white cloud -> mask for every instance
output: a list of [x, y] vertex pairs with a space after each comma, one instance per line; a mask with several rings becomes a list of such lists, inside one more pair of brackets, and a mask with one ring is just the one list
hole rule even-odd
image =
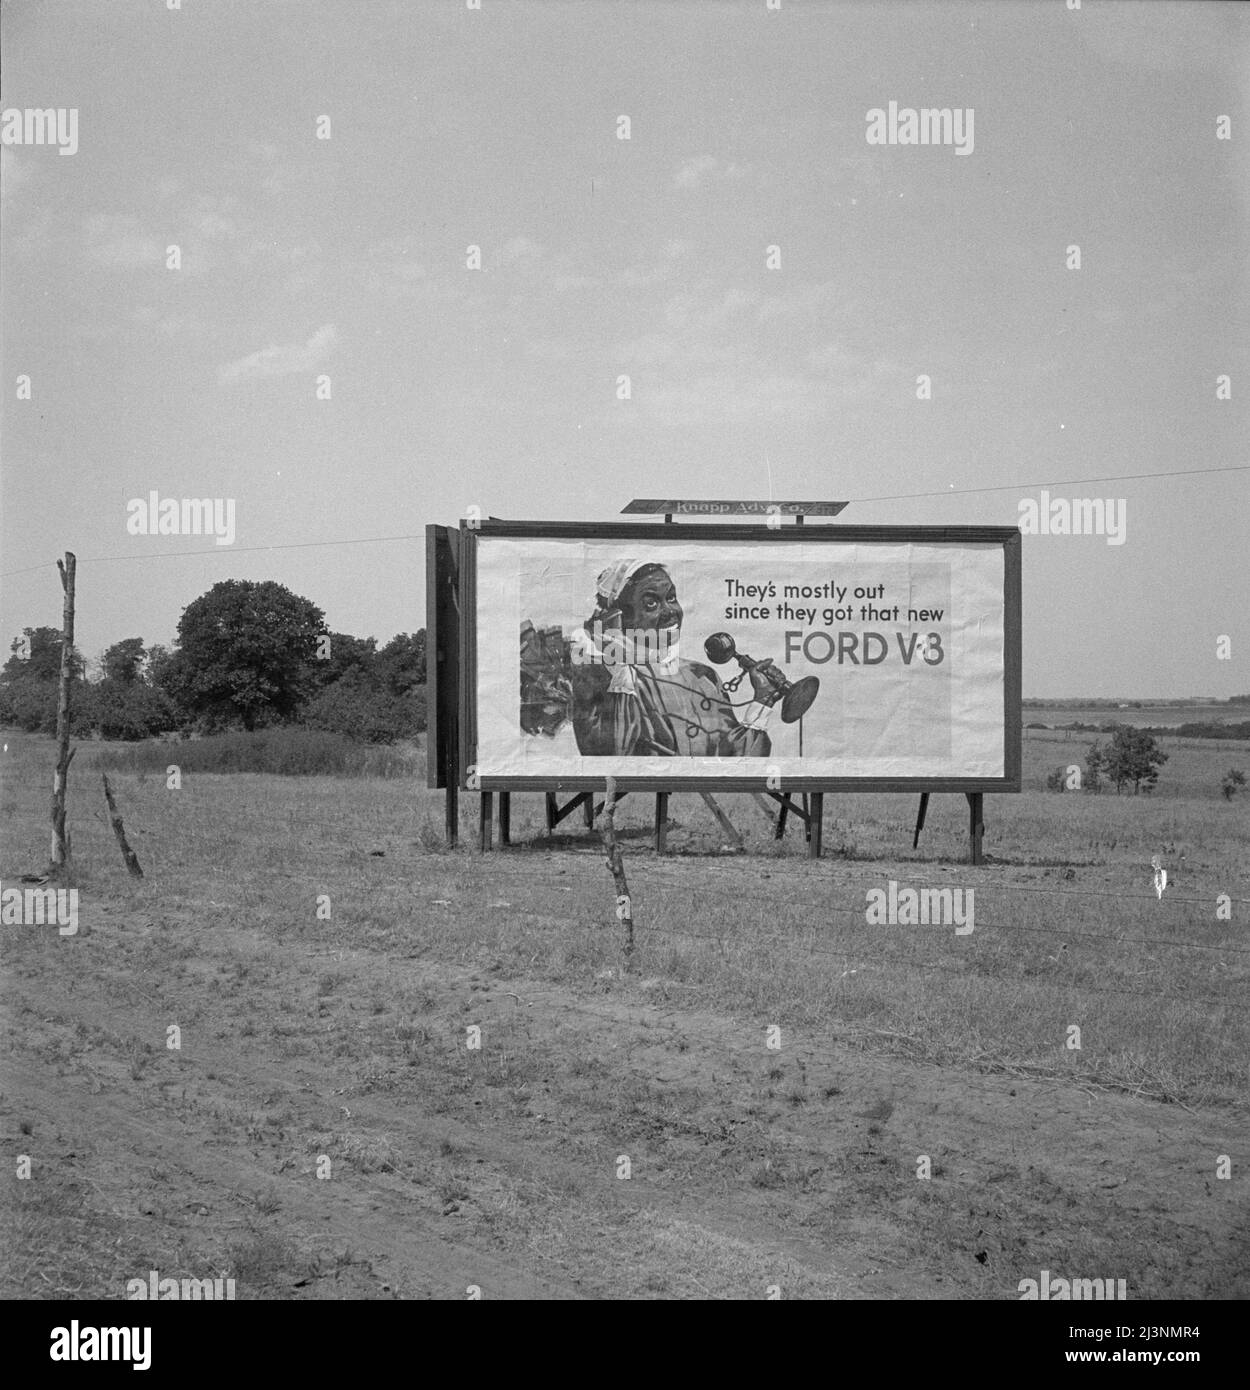
[[318, 329], [306, 344], [272, 345], [219, 368], [219, 379], [222, 384], [288, 375], [311, 370], [332, 350], [336, 339], [336, 330], [334, 324], [327, 324]]
[[691, 188], [697, 186], [705, 174], [709, 174], [717, 168], [719, 162], [714, 156], [704, 155], [683, 161], [674, 178], [674, 186], [678, 188]]
[[[710, 427], [778, 421], [789, 423], [820, 418], [827, 412], [830, 403], [828, 391], [810, 380], [778, 374], [759, 375], [737, 372], [704, 375], [687, 382], [634, 391], [633, 402], [639, 417], [649, 423], [670, 427]], [[624, 422], [627, 417], [619, 410], [608, 414], [608, 421]]]
[[572, 290], [583, 290], [600, 289], [602, 281], [597, 277], [575, 274], [559, 274], [554, 277], [552, 284], [555, 290], [560, 293]]
[[8, 146], [2, 146], [0, 150], [0, 194], [6, 204], [10, 203], [18, 188], [29, 182], [34, 170], [31, 163], [20, 158], [15, 151]]
[[676, 188], [683, 189], [696, 187], [707, 178], [718, 178], [734, 180], [745, 177], [749, 167], [732, 161], [726, 162], [712, 155], [700, 155], [684, 161], [675, 174], [673, 183]]
[[134, 269], [163, 262], [165, 255], [165, 245], [159, 238], [144, 229], [137, 218], [128, 214], [99, 214], [88, 218], [85, 225], [86, 255], [98, 264], [125, 269]]
[[520, 261], [531, 261], [541, 256], [543, 252], [543, 247], [527, 237], [517, 236], [508, 241], [495, 255], [495, 262], [499, 267]]

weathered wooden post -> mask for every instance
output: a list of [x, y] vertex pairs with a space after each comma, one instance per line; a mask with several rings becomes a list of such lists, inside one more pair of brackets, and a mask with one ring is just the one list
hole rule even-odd
[[623, 950], [625, 971], [630, 968], [634, 947], [634, 938], [631, 901], [624, 869], [621, 851], [615, 835], [614, 818], [617, 798], [614, 779], [610, 777], [606, 779], [606, 795], [601, 820], [601, 835], [608, 852], [607, 866], [613, 876], [616, 889], [616, 916], [624, 924], [625, 938]]
[[76, 559], [74, 553], [66, 552], [64, 562], [58, 559], [57, 564], [64, 592], [62, 640], [58, 695], [57, 720], [58, 756], [54, 774], [54, 785], [51, 803], [52, 836], [51, 857], [51, 873], [63, 869], [70, 859], [70, 838], [66, 829], [66, 795], [68, 771], [75, 750], [70, 750], [71, 704], [71, 687], [73, 659]]
[[132, 877], [140, 878], [144, 876], [137, 857], [126, 839], [123, 822], [114, 799], [107, 776], [102, 773], [103, 785], [112, 826], [123, 855], [127, 867]]

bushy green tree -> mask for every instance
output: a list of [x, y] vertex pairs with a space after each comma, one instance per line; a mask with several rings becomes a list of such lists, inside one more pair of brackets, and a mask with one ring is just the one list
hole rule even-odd
[[1097, 740], [1088, 749], [1085, 760], [1086, 772], [1084, 782], [1084, 790], [1096, 793], [1100, 792], [1102, 788], [1102, 774], [1105, 768], [1105, 754]]
[[141, 679], [145, 656], [145, 645], [142, 637], [131, 637], [115, 643], [104, 652], [102, 659], [103, 677], [123, 685], [132, 685]]
[[1116, 786], [1117, 794], [1130, 782], [1133, 786], [1135, 796], [1145, 784], [1148, 793], [1158, 782], [1158, 768], [1168, 761], [1168, 754], [1160, 749], [1154, 737], [1147, 731], [1127, 725], [1116, 725], [1111, 743], [1104, 756], [1104, 766], [1108, 779]]
[[172, 703], [162, 691], [139, 679], [128, 681], [115, 677], [107, 677], [101, 681], [85, 687], [80, 708], [82, 723], [105, 739], [138, 740], [154, 736], [178, 727], [177, 712]]
[[426, 728], [424, 689], [418, 686], [400, 697], [389, 693], [358, 673], [352, 673], [320, 690], [303, 709], [301, 722], [311, 728], [341, 734], [373, 743], [389, 743], [402, 738], [411, 738]]
[[378, 652], [376, 669], [381, 682], [393, 695], [402, 696], [417, 686], [423, 686], [426, 682], [426, 633], [423, 628], [413, 634], [399, 633]]
[[[47, 627], [30, 628], [26, 627], [20, 637], [14, 639], [10, 646], [12, 654], [5, 664], [2, 675], [3, 680], [28, 680], [36, 682], [58, 682], [60, 673], [62, 633], [59, 629]], [[82, 678], [85, 668], [82, 657], [76, 649], [71, 653], [71, 676], [75, 679]]]
[[[319, 638], [316, 659], [312, 662], [311, 675], [318, 688], [324, 688], [353, 674], [372, 681], [375, 677], [377, 660], [377, 640], [373, 638], [362, 639], [341, 633], [328, 633]], [[328, 648], [328, 654], [322, 657], [321, 652]]]
[[[11, 643], [11, 655], [0, 674], [0, 723], [17, 726], [27, 732], [56, 733], [62, 639], [62, 633], [53, 627], [25, 628], [22, 635]], [[76, 734], [86, 727], [81, 711], [86, 686], [83, 680], [84, 662], [76, 650], [71, 653], [71, 732]]]
[[217, 584], [185, 609], [178, 625], [178, 650], [162, 672], [163, 687], [208, 730], [240, 725], [247, 730], [293, 719], [301, 703], [317, 688], [312, 674], [318, 638], [325, 630], [324, 614], [317, 606], [276, 583], [229, 580]]

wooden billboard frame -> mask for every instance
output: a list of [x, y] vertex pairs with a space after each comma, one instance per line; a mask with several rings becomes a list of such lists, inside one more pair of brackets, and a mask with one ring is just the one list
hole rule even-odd
[[[1020, 791], [1022, 762], [1021, 645], [1021, 536], [1017, 527], [900, 527], [835, 525], [767, 530], [757, 525], [686, 524], [661, 529], [654, 524], [483, 521], [478, 528], [462, 530], [460, 561], [460, 647], [459, 770], [475, 766], [477, 746], [476, 655], [476, 577], [477, 543], [480, 536], [522, 539], [693, 541], [747, 541], [815, 546], [823, 543], [1001, 544], [1004, 548], [1004, 774], [1000, 777], [924, 777], [854, 778], [786, 776], [787, 790], [803, 792]], [[705, 777], [615, 774], [619, 789], [642, 791], [766, 791], [767, 774], [762, 771], [753, 776]], [[583, 775], [563, 777], [494, 775], [477, 777], [476, 787], [482, 790], [602, 790], [604, 776]]]
[[[1002, 545], [1004, 553], [1003, 727], [1005, 772], [1000, 777], [786, 777], [785, 795], [767, 789], [767, 775], [716, 777], [616, 776], [618, 796], [634, 791], [657, 793], [656, 848], [663, 850], [662, 826], [670, 793], [764, 792], [782, 806], [777, 835], [781, 836], [788, 810], [806, 822], [809, 855], [820, 857], [824, 792], [921, 793], [914, 847], [924, 823], [930, 793], [965, 793], [969, 804], [970, 859], [982, 864], [983, 793], [1019, 793], [1022, 785], [1022, 598], [1021, 533], [1017, 527], [963, 526], [869, 526], [838, 524], [807, 527], [798, 524], [772, 530], [755, 523], [531, 522], [490, 519], [461, 523], [458, 528], [427, 525], [427, 649], [435, 665], [427, 744], [428, 785], [446, 790], [447, 842], [454, 846], [458, 836], [458, 791], [464, 788], [481, 792], [481, 845], [490, 848], [493, 792], [500, 791], [500, 837], [508, 844], [511, 791], [546, 793], [549, 825], [582, 804], [592, 824], [593, 793], [605, 789], [604, 776], [482, 776], [476, 774], [477, 704], [476, 617], [477, 547], [479, 538], [651, 541], [747, 541], [774, 544], [869, 543]], [[557, 793], [574, 792], [573, 801], [553, 819]], [[802, 795], [802, 808], [790, 798]]]

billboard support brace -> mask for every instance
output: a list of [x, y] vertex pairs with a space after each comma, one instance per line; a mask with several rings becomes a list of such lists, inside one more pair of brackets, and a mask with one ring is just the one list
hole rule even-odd
[[916, 824], [913, 839], [913, 849], [917, 849], [920, 835], [924, 827], [929, 801], [930, 792], [921, 792]]
[[655, 851], [658, 856], [666, 853], [666, 838], [668, 815], [668, 793], [661, 792], [656, 794], [655, 805]]
[[725, 813], [709, 792], [700, 792], [701, 799], [712, 813], [722, 831], [728, 838], [731, 846], [735, 852], [742, 852], [745, 847], [741, 836]]

